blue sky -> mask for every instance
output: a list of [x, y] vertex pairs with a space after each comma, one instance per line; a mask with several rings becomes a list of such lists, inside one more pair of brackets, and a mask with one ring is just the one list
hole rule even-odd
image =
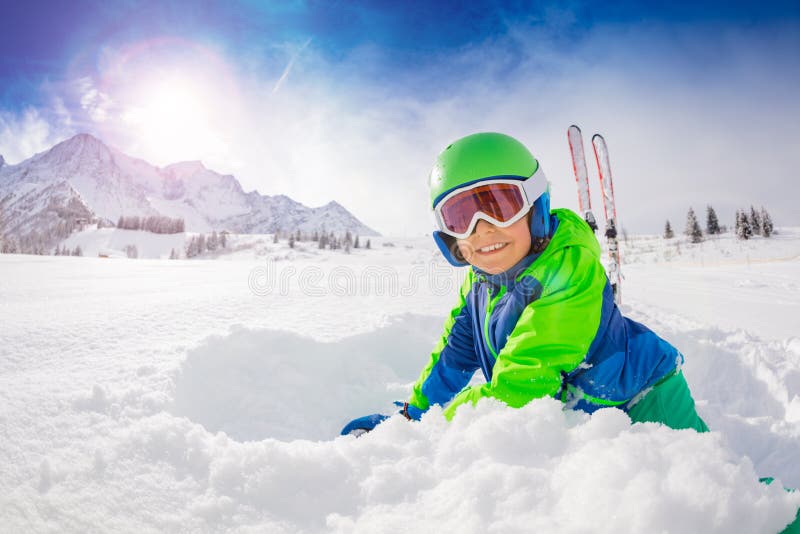
[[3, 2], [0, 32], [0, 154], [14, 164], [77, 132], [87, 131], [128, 153], [159, 165], [196, 158], [217, 171], [236, 174], [245, 188], [268, 194], [284, 193], [311, 206], [335, 199], [382, 233], [417, 234], [428, 231], [424, 180], [437, 152], [453, 139], [480, 130], [504, 131], [522, 139], [540, 159], [553, 184], [554, 205], [577, 207], [564, 131], [574, 121], [587, 133], [604, 132], [612, 156], [621, 222], [633, 232], [659, 231], [667, 217], [680, 229], [689, 205], [701, 212], [707, 202], [715, 205], [725, 222], [737, 207], [765, 204], [779, 224], [800, 224], [800, 217], [789, 198], [800, 191], [793, 181], [800, 116], [796, 95], [800, 79], [800, 6], [796, 3], [701, 3], [648, 6], [642, 2], [342, 2], [75, 2]]

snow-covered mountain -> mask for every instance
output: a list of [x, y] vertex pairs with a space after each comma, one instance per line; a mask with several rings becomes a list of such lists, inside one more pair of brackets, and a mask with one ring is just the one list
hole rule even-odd
[[95, 218], [115, 222], [122, 216], [162, 216], [184, 219], [187, 231], [206, 232], [213, 230], [228, 230], [235, 233], [272, 233], [278, 230], [310, 232], [323, 229], [337, 233], [351, 232], [362, 235], [379, 235], [334, 201], [318, 208], [310, 208], [284, 195], [266, 196], [254, 191], [245, 193], [237, 179], [230, 175], [222, 175], [204, 167], [201, 162], [183, 162], [160, 168], [107, 146], [100, 140], [88, 134], [79, 134], [16, 165], [7, 165], [0, 155], [0, 228], [7, 234], [21, 236], [36, 232], [40, 234], [58, 233], [57, 226], [62, 223], [61, 234], [79, 218]]

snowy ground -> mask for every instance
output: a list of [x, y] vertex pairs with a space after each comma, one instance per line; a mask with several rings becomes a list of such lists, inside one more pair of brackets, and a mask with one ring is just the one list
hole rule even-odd
[[[560, 403], [544, 399], [517, 411], [487, 401], [446, 424], [435, 410], [415, 425], [395, 417], [364, 438], [336, 437], [341, 426], [352, 417], [391, 409], [391, 400], [402, 399], [425, 363], [451, 304], [460, 274], [442, 264], [428, 240], [373, 239], [373, 250], [344, 253], [274, 247], [267, 236], [219, 260], [170, 261], [0, 255], [0, 532], [403, 532], [411, 531], [528, 532], [539, 530], [563, 532], [776, 532], [794, 516], [800, 496], [757, 483], [757, 476], [776, 476], [787, 487], [800, 484], [800, 230], [784, 229], [774, 239], [742, 243], [727, 236], [692, 247], [680, 239], [631, 238], [625, 247], [624, 312], [674, 342], [686, 355], [685, 373], [712, 433], [701, 435], [649, 425], [630, 425], [624, 413], [606, 409], [592, 416], [562, 411]], [[167, 257], [174, 242], [138, 247], [154, 257]]]

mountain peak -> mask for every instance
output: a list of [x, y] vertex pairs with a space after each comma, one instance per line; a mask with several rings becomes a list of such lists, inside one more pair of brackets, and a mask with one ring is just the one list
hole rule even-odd
[[72, 160], [76, 158], [80, 159], [87, 158], [99, 161], [108, 161], [112, 159], [112, 155], [110, 150], [103, 142], [89, 134], [85, 133], [81, 133], [59, 143], [49, 150], [41, 155], [49, 162], [56, 164], [63, 164], [67, 161]]
[[208, 170], [201, 161], [197, 160], [193, 161], [187, 161], [170, 164], [163, 169], [167, 171], [172, 171], [175, 175], [183, 177], [184, 176], [190, 176]]
[[102, 148], [107, 148], [105, 144], [102, 141], [88, 133], [79, 133], [59, 144], [66, 144], [72, 146], [83, 146], [90, 145], [88, 146], [96, 145], [104, 147]]
[[336, 210], [347, 211], [343, 206], [336, 201], [335, 200], [331, 200], [331, 201], [324, 205], [323, 208], [333, 209]]

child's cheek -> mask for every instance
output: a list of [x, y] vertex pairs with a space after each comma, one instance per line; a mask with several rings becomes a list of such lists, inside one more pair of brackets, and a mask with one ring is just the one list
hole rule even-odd
[[458, 240], [457, 245], [461, 254], [466, 261], [470, 262], [474, 254], [475, 249], [468, 241], [464, 240]]

